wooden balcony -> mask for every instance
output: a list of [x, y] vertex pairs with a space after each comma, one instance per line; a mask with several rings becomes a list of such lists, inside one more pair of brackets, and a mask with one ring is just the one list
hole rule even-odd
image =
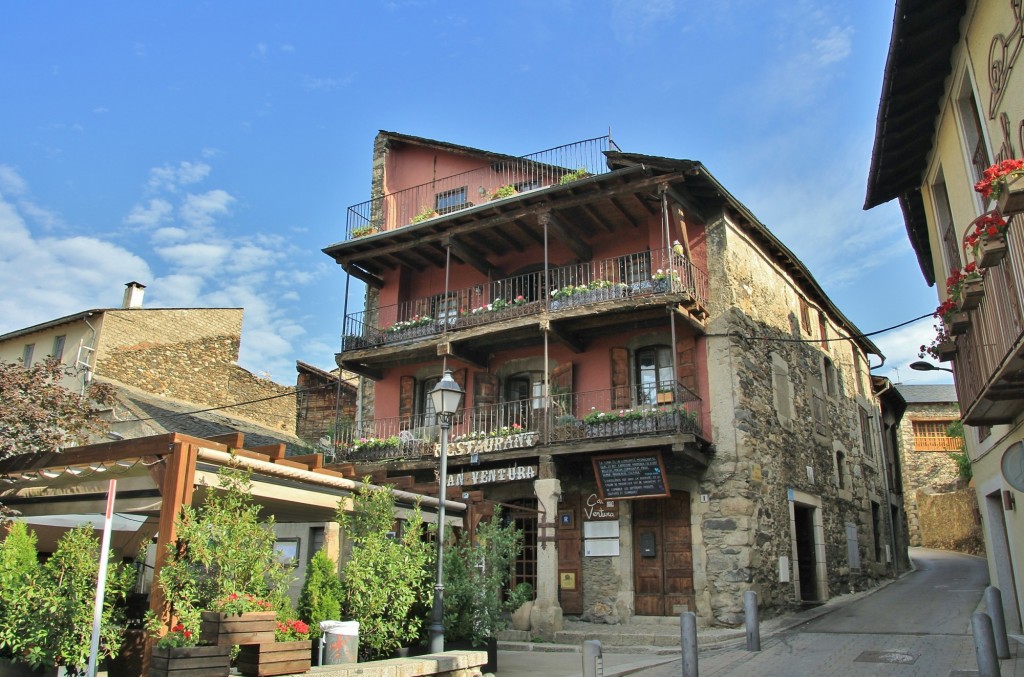
[[979, 307], [969, 312], [970, 325], [967, 333], [956, 338], [957, 352], [954, 358], [954, 372], [959, 401], [964, 412], [963, 422], [970, 425], [989, 425], [1011, 423], [1024, 409], [1024, 282], [1024, 225], [1020, 214], [1010, 220], [1007, 238], [1008, 254], [1001, 263], [987, 269], [984, 280], [984, 298]]
[[[477, 454], [483, 462], [539, 453], [533, 448], [540, 447], [547, 454], [578, 452], [581, 445], [596, 443], [606, 447], [610, 439], [623, 446], [670, 444], [687, 448], [687, 455], [699, 459], [706, 446], [702, 426], [702, 399], [679, 383], [670, 393], [638, 391], [633, 394], [634, 406], [617, 409], [611, 406], [617, 393], [611, 390], [561, 394], [466, 408], [455, 415], [450, 432], [448, 454], [455, 463]], [[404, 467], [431, 466], [439, 453], [439, 426], [434, 414], [381, 418], [343, 425], [336, 441], [331, 462], [371, 463], [402, 463]]]
[[927, 436], [915, 435], [914, 440], [914, 450], [920, 452], [960, 452], [962, 449], [962, 439], [943, 436]]

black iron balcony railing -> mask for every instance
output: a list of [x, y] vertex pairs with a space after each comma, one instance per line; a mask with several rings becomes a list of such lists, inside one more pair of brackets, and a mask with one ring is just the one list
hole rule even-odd
[[421, 338], [538, 313], [544, 310], [559, 312], [575, 307], [622, 299], [685, 293], [698, 305], [707, 307], [708, 275], [683, 256], [673, 253], [648, 251], [550, 270], [546, 277], [542, 271], [484, 283], [436, 295], [347, 315], [344, 322], [342, 351], [358, 349]]
[[[701, 423], [702, 405], [700, 398], [680, 383], [674, 387], [658, 389], [643, 387], [632, 388], [632, 406], [615, 408], [613, 398], [623, 394], [612, 389], [578, 393], [569, 393], [477, 406], [460, 411], [454, 418], [450, 433], [449, 455], [483, 454], [591, 439], [688, 433], [703, 436]], [[335, 461], [356, 461], [360, 462], [431, 457], [439, 454], [439, 427], [436, 415], [428, 414], [374, 419], [342, 427], [336, 442]]]
[[608, 135], [557, 147], [522, 157], [506, 156], [492, 156], [487, 166], [438, 179], [348, 207], [345, 240], [392, 230], [456, 211], [540, 188], [608, 172], [604, 154], [613, 144]]

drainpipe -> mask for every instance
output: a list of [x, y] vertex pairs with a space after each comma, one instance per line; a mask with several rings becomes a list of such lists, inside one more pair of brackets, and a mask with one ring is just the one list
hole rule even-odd
[[[97, 332], [95, 328], [88, 320], [92, 313], [87, 313], [83, 320], [92, 332], [88, 348], [92, 361], [95, 362]], [[84, 396], [87, 388], [92, 379], [94, 369], [94, 365], [87, 359], [82, 384], [81, 395]]]
[[[549, 339], [550, 334], [547, 323], [544, 333], [544, 401], [546, 422], [543, 440], [545, 444], [550, 443], [550, 433], [553, 424], [550, 395]], [[547, 310], [550, 297], [548, 288], [550, 284], [549, 269], [548, 232], [549, 216], [545, 215], [540, 219], [543, 226], [544, 266], [544, 283], [542, 287], [544, 295], [543, 308]]]
[[881, 396], [893, 386], [887, 382], [883, 388], [876, 395], [879, 401], [879, 421], [878, 432], [881, 443], [883, 480], [885, 489], [886, 511], [890, 537], [890, 543], [892, 550], [894, 577], [898, 577], [899, 571], [899, 556], [897, 552], [897, 547], [894, 521], [892, 517], [892, 511], [886, 442], [884, 430], [885, 423], [882, 417], [881, 404]]

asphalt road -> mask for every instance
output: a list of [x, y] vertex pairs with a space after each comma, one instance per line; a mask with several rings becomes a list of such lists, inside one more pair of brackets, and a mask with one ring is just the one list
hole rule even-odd
[[[880, 590], [822, 616], [762, 641], [762, 652], [748, 652], [738, 649], [702, 651], [698, 658], [699, 677], [824, 677], [890, 677], [976, 675], [977, 665], [970, 625], [971, 616], [978, 606], [988, 582], [986, 562], [981, 558], [935, 550], [913, 549], [911, 553], [917, 570]], [[681, 673], [680, 660], [634, 673], [644, 677], [678, 677]], [[1016, 659], [1002, 662], [1003, 675], [1015, 675]]]

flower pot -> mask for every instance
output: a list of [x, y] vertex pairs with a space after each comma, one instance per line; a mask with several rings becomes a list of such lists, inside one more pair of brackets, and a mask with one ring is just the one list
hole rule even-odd
[[957, 352], [957, 346], [955, 341], [951, 340], [947, 340], [940, 343], [935, 346], [935, 352], [939, 361], [942, 362], [947, 362], [953, 359]]
[[200, 637], [203, 643], [224, 646], [269, 643], [273, 643], [276, 623], [276, 613], [272, 611], [268, 612], [250, 612], [239, 614], [228, 614], [220, 612], [203, 611]]
[[951, 312], [946, 313], [943, 317], [943, 321], [946, 327], [947, 333], [953, 336], [961, 335], [966, 333], [969, 327], [969, 319], [966, 312]]
[[255, 677], [300, 673], [308, 671], [311, 666], [311, 640], [276, 642], [242, 645], [235, 664], [240, 674]]
[[1024, 175], [1019, 174], [1015, 176], [1009, 176], [1004, 179], [1004, 185], [997, 198], [997, 203], [1000, 213], [1004, 216], [1009, 216], [1019, 213], [1024, 212]]
[[959, 310], [964, 311], [968, 311], [973, 310], [980, 306], [981, 301], [984, 297], [984, 287], [983, 280], [979, 279], [973, 279], [964, 281], [961, 288], [960, 297], [957, 303]]
[[1000, 263], [1007, 254], [1007, 247], [1006, 238], [1004, 233], [1000, 233], [996, 235], [985, 235], [980, 238], [975, 254], [978, 267], [991, 267]]
[[171, 677], [178, 675], [226, 676], [230, 674], [230, 645], [222, 646], [201, 646], [161, 648], [154, 646], [151, 654], [150, 677]]

